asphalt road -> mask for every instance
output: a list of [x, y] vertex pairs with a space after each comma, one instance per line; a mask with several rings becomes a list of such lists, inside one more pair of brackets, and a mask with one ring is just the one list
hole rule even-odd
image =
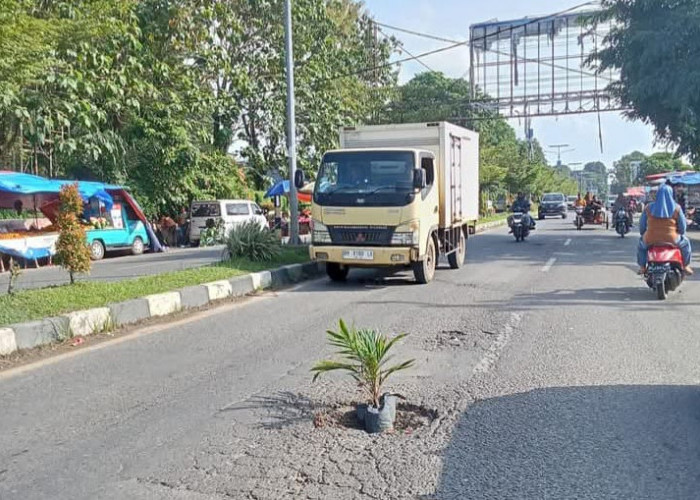
[[[114, 343], [16, 372], [0, 374], [0, 499], [166, 499], [277, 498], [604, 499], [696, 499], [700, 486], [700, 336], [695, 329], [700, 315], [700, 290], [694, 277], [662, 304], [634, 273], [635, 238], [621, 239], [601, 229], [574, 231], [570, 221], [552, 220], [543, 222], [527, 242], [518, 244], [501, 229], [478, 236], [469, 241], [468, 263], [460, 272], [442, 268], [429, 286], [414, 285], [408, 272], [394, 275], [353, 272], [347, 284], [335, 285], [322, 280], [221, 308], [175, 324], [154, 327]], [[304, 401], [330, 401], [353, 389], [336, 376], [312, 386], [308, 368], [328, 352], [322, 333], [340, 317], [360, 325], [410, 333], [395, 355], [416, 357], [416, 369], [398, 376], [392, 386], [414, 403], [440, 410], [429, 431], [373, 438], [360, 431], [313, 429]]]
[[[109, 254], [104, 260], [93, 262], [91, 274], [78, 278], [82, 280], [113, 281], [203, 266], [220, 260], [223, 246], [203, 248], [172, 249], [162, 253], [148, 253], [138, 256], [134, 256], [115, 253]], [[16, 284], [16, 289], [30, 289], [65, 284], [69, 282], [68, 274], [58, 266], [53, 266], [34, 269], [27, 269], [23, 271]], [[9, 273], [0, 273], [0, 294], [6, 293], [9, 279]]]

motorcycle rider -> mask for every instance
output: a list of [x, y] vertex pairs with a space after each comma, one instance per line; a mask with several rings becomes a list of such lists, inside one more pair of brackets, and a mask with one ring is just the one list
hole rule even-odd
[[638, 247], [637, 260], [640, 268], [639, 273], [643, 275], [646, 271], [648, 247], [657, 244], [669, 244], [676, 245], [681, 251], [683, 257], [685, 272], [690, 275], [694, 273], [690, 265], [692, 254], [692, 248], [689, 240], [685, 235], [687, 224], [686, 218], [680, 207], [674, 200], [673, 189], [668, 185], [663, 185], [658, 190], [655, 201], [647, 206], [642, 214], [639, 227], [641, 236]]
[[584, 200], [580, 192], [578, 195], [576, 200], [574, 203], [574, 207], [578, 207], [585, 208], [587, 204], [586, 200]]
[[[516, 200], [512, 203], [511, 210], [513, 213], [519, 212], [523, 213], [523, 219], [524, 223], [529, 223], [530, 230], [534, 230], [536, 228], [534, 219], [529, 214], [531, 207], [530, 201], [525, 196], [523, 192], [518, 192]], [[509, 216], [508, 221], [508, 225], [512, 227], [513, 216]]]
[[598, 200], [596, 195], [592, 195], [588, 208], [588, 210], [593, 212], [593, 220], [597, 222], [599, 213], [603, 208], [603, 204]]
[[616, 220], [618, 211], [625, 210], [626, 218], [626, 222], [628, 229], [632, 226], [632, 214], [628, 207], [629, 207], [629, 204], [622, 193], [619, 193], [615, 201], [612, 209], [613, 215]]

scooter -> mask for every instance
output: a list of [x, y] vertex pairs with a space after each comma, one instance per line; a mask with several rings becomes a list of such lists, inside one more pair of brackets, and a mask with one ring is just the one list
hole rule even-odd
[[574, 220], [574, 224], [577, 229], [577, 230], [581, 230], [584, 224], [584, 215], [583, 217], [584, 208], [582, 207], [575, 207], [576, 215]]
[[617, 234], [618, 233], [623, 239], [630, 230], [630, 227], [627, 213], [624, 208], [620, 208], [615, 215], [615, 227]]
[[647, 256], [647, 269], [645, 275], [645, 279], [648, 286], [655, 291], [659, 300], [665, 300], [669, 292], [676, 290], [684, 280], [684, 268], [682, 254], [678, 247], [671, 245], [657, 245], [648, 247]]
[[530, 231], [530, 226], [524, 213], [520, 212], [515, 212], [512, 216], [512, 224], [511, 226], [512, 232], [515, 238], [516, 242], [522, 242], [529, 235]]

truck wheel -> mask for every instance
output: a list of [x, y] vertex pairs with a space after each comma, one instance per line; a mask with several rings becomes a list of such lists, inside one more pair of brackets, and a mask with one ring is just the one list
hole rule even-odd
[[432, 235], [429, 239], [424, 260], [416, 262], [413, 265], [414, 274], [416, 281], [420, 284], [426, 284], [432, 281], [435, 273], [436, 263], [436, 248]]
[[458, 269], [463, 267], [465, 261], [466, 253], [466, 240], [463, 229], [459, 229], [460, 236], [458, 245], [460, 246], [457, 251], [452, 253], [448, 255], [448, 262], [451, 269]]
[[337, 263], [326, 263], [326, 270], [327, 274], [332, 281], [339, 282], [346, 280], [349, 272], [349, 268], [341, 265]]
[[140, 237], [136, 237], [133, 242], [132, 244], [132, 248], [131, 250], [133, 255], [139, 255], [143, 254], [144, 250], [144, 245], [143, 241]]
[[100, 260], [104, 258], [105, 252], [105, 248], [102, 242], [98, 240], [94, 240], [90, 246], [90, 256], [92, 260], [96, 261]]

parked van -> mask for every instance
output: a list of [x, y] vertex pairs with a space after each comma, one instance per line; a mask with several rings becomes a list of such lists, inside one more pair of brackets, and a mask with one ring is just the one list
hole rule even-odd
[[249, 221], [253, 221], [259, 224], [261, 228], [267, 228], [267, 221], [262, 209], [254, 202], [247, 200], [217, 200], [213, 201], [196, 201], [192, 203], [191, 208], [190, 215], [189, 238], [191, 243], [195, 245], [199, 243], [201, 231], [209, 227], [215, 226], [219, 220], [223, 221], [225, 232], [229, 231], [234, 227]]

